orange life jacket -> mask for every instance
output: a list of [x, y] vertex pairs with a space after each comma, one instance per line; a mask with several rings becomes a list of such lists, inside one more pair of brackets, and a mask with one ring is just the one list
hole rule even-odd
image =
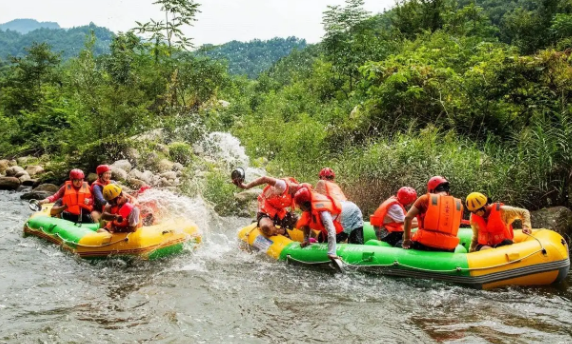
[[62, 205], [67, 205], [66, 211], [72, 214], [76, 215], [80, 215], [82, 208], [90, 212], [93, 210], [93, 206], [85, 204], [85, 199], [91, 199], [92, 197], [89, 186], [87, 182], [83, 182], [81, 187], [77, 189], [73, 186], [71, 181], [65, 181], [65, 190], [64, 194], [62, 198]]
[[429, 194], [429, 198], [428, 207], [426, 213], [418, 215], [419, 228], [417, 232], [412, 236], [412, 240], [429, 247], [445, 250], [454, 250], [460, 241], [457, 235], [460, 226], [463, 213], [463, 206], [461, 200], [448, 195]]
[[514, 233], [512, 225], [508, 225], [502, 220], [500, 208], [503, 204], [497, 202], [491, 209], [489, 216], [485, 219], [482, 217], [475, 214], [471, 214], [471, 222], [472, 222], [478, 225], [478, 244], [492, 246], [497, 245], [506, 239], [513, 240], [514, 236]]
[[[108, 228], [112, 225], [117, 228], [125, 228], [129, 227], [129, 223], [128, 218], [131, 213], [135, 207], [132, 203], [126, 202], [120, 206], [116, 205], [116, 206], [111, 207], [110, 212], [112, 214], [116, 214], [122, 217], [122, 221], [120, 222], [116, 220], [108, 224]], [[138, 223], [137, 228], [140, 228], [143, 224], [140, 218]]]
[[327, 238], [327, 231], [322, 222], [320, 215], [321, 212], [326, 211], [330, 212], [334, 219], [333, 222], [336, 229], [336, 234], [342, 233], [343, 228], [338, 218], [341, 213], [342, 209], [341, 203], [337, 200], [331, 197], [314, 192], [312, 192], [311, 211], [304, 211], [297, 223], [296, 227], [300, 228], [306, 226], [314, 230], [321, 230]]
[[381, 204], [378, 208], [370, 218], [370, 222], [373, 226], [386, 228], [385, 229], [390, 232], [404, 232], [403, 223], [392, 222], [388, 223], [384, 223], [384, 221], [390, 208], [394, 205], [399, 205], [405, 215], [406, 211], [403, 205], [398, 201], [396, 196], [392, 196]]
[[294, 203], [292, 195], [289, 192], [289, 182], [297, 183], [296, 179], [289, 177], [281, 179], [286, 182], [286, 188], [284, 192], [280, 195], [265, 196], [268, 190], [274, 186], [268, 185], [264, 188], [262, 193], [258, 197], [258, 210], [259, 212], [267, 214], [271, 219], [275, 219], [277, 216], [281, 221], [286, 216], [287, 212], [286, 208], [293, 207]]
[[341, 201], [347, 201], [347, 198], [339, 186], [339, 185], [334, 182], [330, 181], [324, 180], [325, 191], [325, 195], [329, 196], [336, 200]]

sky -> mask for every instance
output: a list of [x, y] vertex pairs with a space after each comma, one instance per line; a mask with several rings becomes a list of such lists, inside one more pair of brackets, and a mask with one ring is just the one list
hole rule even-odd
[[[184, 30], [186, 35], [193, 38], [196, 45], [208, 43], [219, 44], [234, 40], [247, 41], [257, 38], [264, 40], [276, 37], [294, 36], [305, 39], [310, 43], [317, 43], [323, 35], [322, 22], [322, 12], [326, 10], [328, 5], [343, 5], [345, 0], [197, 0], [201, 5], [194, 27]], [[152, 18], [157, 20], [162, 18], [159, 5], [153, 5], [154, 0], [0, 0], [0, 24], [19, 18], [28, 18], [44, 21], [58, 22], [64, 28], [86, 25], [92, 22], [99, 26], [104, 26], [115, 32], [127, 30], [135, 26], [135, 21], [145, 22]], [[379, 13], [394, 6], [395, 0], [365, 0], [365, 9], [373, 13]]]

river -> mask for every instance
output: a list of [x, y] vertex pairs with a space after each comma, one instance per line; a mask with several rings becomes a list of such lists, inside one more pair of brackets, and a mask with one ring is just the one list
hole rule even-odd
[[570, 275], [564, 285], [542, 288], [512, 288], [490, 291], [482, 291], [431, 281], [372, 276], [356, 273], [341, 275], [272, 261], [265, 256], [244, 252], [238, 249], [236, 230], [249, 223], [248, 219], [220, 218], [205, 207], [193, 214], [205, 233], [204, 244], [194, 252], [155, 262], [109, 260], [96, 263], [81, 260], [54, 245], [34, 237], [22, 238], [22, 225], [31, 212], [18, 193], [0, 192], [0, 343], [15, 343], [372, 343], [572, 343], [572, 288]]

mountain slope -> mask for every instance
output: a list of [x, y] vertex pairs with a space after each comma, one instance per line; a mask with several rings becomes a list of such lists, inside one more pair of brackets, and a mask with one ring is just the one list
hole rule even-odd
[[16, 31], [22, 34], [26, 34], [34, 30], [42, 28], [49, 29], [60, 29], [59, 23], [53, 22], [39, 22], [33, 19], [16, 19], [9, 22], [0, 25], [0, 30], [5, 30], [3, 31], [9, 30]]

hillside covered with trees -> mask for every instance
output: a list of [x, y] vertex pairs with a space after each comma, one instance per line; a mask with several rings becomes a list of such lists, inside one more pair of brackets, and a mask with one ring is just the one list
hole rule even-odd
[[198, 53], [199, 55], [209, 57], [218, 60], [223, 60], [227, 61], [229, 69], [229, 73], [233, 75], [246, 75], [250, 78], [255, 78], [262, 72], [267, 70], [276, 62], [283, 57], [287, 56], [295, 49], [300, 50], [306, 47], [305, 40], [294, 37], [285, 38], [275, 38], [267, 41], [255, 40], [248, 42], [233, 41], [219, 46], [207, 45], [202, 46]]
[[61, 53], [60, 57], [65, 60], [73, 57], [77, 57], [85, 45], [86, 37], [93, 33], [96, 38], [93, 49], [95, 55], [100, 55], [109, 52], [109, 47], [115, 34], [106, 28], [99, 27], [92, 23], [88, 25], [69, 29], [62, 29], [55, 23], [59, 28], [41, 27], [30, 31], [28, 25], [23, 30], [29, 32], [23, 33], [13, 30], [14, 25], [9, 26], [7, 30], [3, 30], [0, 26], [0, 59], [6, 59], [11, 56], [22, 57], [27, 54], [27, 48], [31, 47], [33, 43], [44, 43], [50, 46], [51, 51]]
[[[169, 139], [191, 147], [206, 131], [229, 131], [241, 139], [251, 157], [269, 159], [267, 170], [274, 175], [290, 175], [304, 181], [314, 181], [321, 166], [333, 167], [348, 192], [367, 213], [402, 185], [409, 185], [422, 192], [430, 175], [445, 175], [450, 181], [454, 195], [463, 196], [478, 190], [498, 200], [531, 208], [553, 205], [571, 206], [572, 154], [572, 0], [405, 0], [386, 13], [372, 15], [364, 10], [362, 0], [347, 0], [345, 6], [328, 7], [323, 16], [325, 35], [321, 43], [294, 50], [254, 80], [229, 75], [223, 62], [183, 51], [185, 40], [142, 40], [132, 32], [113, 37], [109, 53], [96, 57], [97, 40], [90, 41], [80, 55], [65, 62], [46, 45], [32, 45], [27, 56], [2, 67], [0, 83], [0, 156], [49, 155], [65, 166], [83, 166], [92, 169], [97, 162], [112, 159], [130, 144], [131, 136], [162, 127]], [[234, 193], [232, 185], [219, 182], [214, 198], [218, 202]], [[219, 98], [231, 103], [226, 109], [211, 106]], [[158, 37], [164, 28], [142, 27]], [[225, 171], [213, 171], [219, 181], [228, 179]]]
[[25, 34], [31, 31], [42, 28], [53, 29], [60, 29], [59, 23], [53, 22], [39, 22], [33, 19], [16, 19], [9, 22], [0, 25], [0, 30], [6, 31], [9, 30], [18, 32], [22, 34]]

